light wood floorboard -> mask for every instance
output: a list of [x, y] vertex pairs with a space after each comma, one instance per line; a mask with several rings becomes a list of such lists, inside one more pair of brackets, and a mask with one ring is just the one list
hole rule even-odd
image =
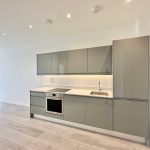
[[0, 103], [0, 150], [150, 150], [150, 148], [149, 148], [144, 145], [124, 140], [112, 137], [107, 136], [86, 131], [75, 128], [70, 127], [63, 125], [54, 123], [33, 118], [32, 120], [29, 116], [29, 108], [20, 106], [2, 103]]

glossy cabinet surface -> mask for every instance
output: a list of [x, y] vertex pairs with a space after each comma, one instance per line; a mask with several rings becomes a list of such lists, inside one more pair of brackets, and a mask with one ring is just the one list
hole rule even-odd
[[89, 48], [88, 50], [88, 73], [95, 74], [112, 74], [112, 46], [104, 46], [102, 47]]
[[131, 101], [123, 100], [115, 100], [114, 103], [114, 130], [120, 132], [132, 135], [134, 135], [142, 137], [148, 137], [148, 103], [144, 102]]
[[89, 48], [65, 51], [56, 52], [43, 54], [37, 54], [37, 74], [40, 75], [46, 75], [57, 74], [55, 75], [64, 74], [103, 74], [105, 75], [112, 74], [112, 46], [102, 46], [104, 47]]
[[37, 74], [39, 75], [43, 75], [52, 74], [52, 54], [50, 53], [47, 53], [43, 54], [37, 54]]
[[114, 97], [118, 98], [119, 97], [124, 98], [143, 99], [148, 99], [148, 72], [149, 61], [148, 57], [149, 51], [149, 38], [147, 35], [146, 37], [132, 38], [133, 39], [118, 40], [113, 42], [113, 74], [114, 82], [113, 80], [114, 88]]
[[85, 124], [85, 97], [78, 96], [74, 96], [66, 95], [64, 97], [64, 108], [63, 112], [64, 116], [64, 120], [65, 120], [78, 123]]
[[86, 100], [86, 124], [89, 125], [101, 128], [106, 129], [112, 130], [112, 121], [113, 117], [112, 119], [113, 111], [113, 100], [111, 99], [94, 98], [89, 98], [89, 96]]
[[67, 61], [68, 57], [68, 52], [67, 51], [64, 51], [60, 52], [56, 52], [52, 53], [52, 74], [66, 74], [68, 70], [67, 71], [68, 64], [67, 66], [68, 59]]
[[68, 73], [71, 74], [87, 74], [87, 49], [80, 49], [78, 50], [72, 50], [68, 51]]

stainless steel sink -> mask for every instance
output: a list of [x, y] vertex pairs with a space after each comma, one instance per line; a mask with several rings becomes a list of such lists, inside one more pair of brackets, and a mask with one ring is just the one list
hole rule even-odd
[[99, 95], [108, 96], [109, 95], [108, 92], [102, 91], [91, 91], [91, 93], [89, 94], [94, 95]]

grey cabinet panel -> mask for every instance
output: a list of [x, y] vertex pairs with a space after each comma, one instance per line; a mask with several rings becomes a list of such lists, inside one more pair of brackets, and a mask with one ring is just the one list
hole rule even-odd
[[72, 50], [68, 51], [68, 73], [72, 74], [70, 73], [75, 74], [73, 73], [78, 74], [87, 73], [87, 49], [82, 49], [78, 50]]
[[86, 105], [86, 124], [89, 125], [101, 128], [112, 130], [112, 118], [113, 110], [112, 112], [113, 108], [113, 100], [109, 99], [93, 98], [87, 98]]
[[85, 97], [75, 96], [71, 96], [65, 95], [64, 98], [64, 119], [68, 121], [80, 123], [84, 124], [85, 122]]
[[140, 38], [135, 38], [123, 40], [115, 41], [113, 43], [113, 67], [114, 87], [114, 97], [132, 98], [139, 99], [148, 99], [148, 67], [149, 61], [148, 63], [149, 45], [148, 43], [149, 37], [138, 37]]
[[67, 64], [68, 60], [67, 62], [68, 57], [67, 59], [68, 55], [68, 52], [66, 51], [61, 51], [63, 52], [58, 52], [52, 53], [52, 74], [66, 74], [67, 72], [67, 66], [68, 68]]
[[46, 97], [46, 93], [44, 92], [36, 92], [30, 91], [30, 95], [33, 96], [42, 97]]
[[52, 72], [52, 57], [51, 53], [48, 53], [44, 54], [37, 54], [37, 73], [38, 75], [51, 74]]
[[115, 100], [114, 105], [114, 130], [119, 132], [123, 132], [124, 133], [138, 136], [143, 137], [148, 137], [148, 103], [144, 102], [135, 102], [129, 101]]
[[30, 104], [33, 105], [44, 107], [46, 107], [46, 98], [40, 97], [31, 96], [30, 99]]
[[46, 112], [45, 114], [48, 118], [49, 117], [57, 119], [63, 119], [63, 115], [60, 115], [49, 113]]
[[33, 114], [45, 115], [45, 109], [46, 108], [37, 106], [31, 105], [30, 105], [30, 113]]
[[104, 46], [102, 47], [89, 48], [88, 50], [88, 73], [108, 74], [112, 74], [112, 46]]

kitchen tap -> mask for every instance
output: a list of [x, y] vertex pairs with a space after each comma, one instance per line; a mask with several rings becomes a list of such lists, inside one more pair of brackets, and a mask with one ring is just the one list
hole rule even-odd
[[99, 86], [99, 91], [103, 90], [103, 88], [101, 88], [101, 82], [100, 81], [98, 82]]

